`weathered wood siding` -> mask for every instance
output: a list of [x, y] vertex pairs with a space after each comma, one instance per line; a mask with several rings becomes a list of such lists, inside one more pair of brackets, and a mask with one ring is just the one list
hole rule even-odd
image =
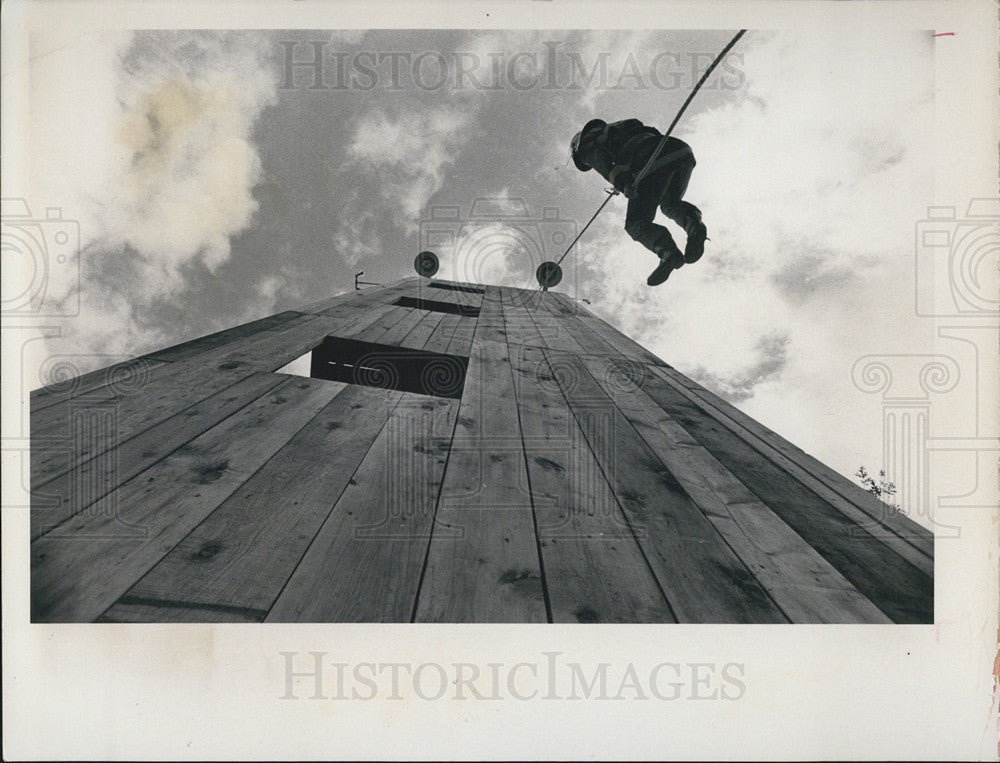
[[[869, 494], [671, 367], [563, 294], [464, 284], [484, 293], [432, 288], [428, 280], [413, 279], [353, 292], [212, 334], [32, 393], [31, 604], [35, 622], [373, 622], [924, 623], [933, 622], [933, 535], [901, 515], [889, 515]], [[469, 358], [463, 396], [453, 399], [278, 374], [277, 370], [330, 335]], [[479, 309], [478, 316], [438, 312], [393, 304], [403, 295]]]

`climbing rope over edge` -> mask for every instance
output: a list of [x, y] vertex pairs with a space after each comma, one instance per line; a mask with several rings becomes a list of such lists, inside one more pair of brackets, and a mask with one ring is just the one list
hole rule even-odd
[[[695, 96], [715, 68], [746, 32], [746, 29], [741, 29], [720, 52], [696, 84], [671, 123], [656, 149], [643, 168], [636, 177], [633, 185], [637, 186], [646, 175], [662, 151], [672, 131]], [[608, 196], [588, 222], [570, 244], [556, 263], [558, 267], [611, 199], [620, 193], [616, 190], [607, 191]], [[542, 286], [543, 291], [546, 287]]]
[[718, 55], [697, 83], [680, 109], [654, 152], [634, 181], [634, 185], [638, 185], [648, 172], [664, 147], [672, 131], [689, 105], [708, 77], [725, 56], [745, 33], [747, 29], [741, 29]]

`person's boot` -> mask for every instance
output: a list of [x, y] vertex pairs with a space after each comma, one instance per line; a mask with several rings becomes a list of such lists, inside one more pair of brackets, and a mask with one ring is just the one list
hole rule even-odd
[[699, 260], [702, 256], [704, 252], [704, 245], [707, 238], [707, 230], [705, 224], [699, 220], [691, 225], [687, 230], [687, 239], [683, 258], [685, 263], [693, 263]]
[[684, 256], [676, 246], [674, 246], [656, 252], [660, 258], [660, 263], [647, 279], [647, 285], [652, 286], [656, 286], [665, 282], [672, 271], [682, 266], [685, 262]]

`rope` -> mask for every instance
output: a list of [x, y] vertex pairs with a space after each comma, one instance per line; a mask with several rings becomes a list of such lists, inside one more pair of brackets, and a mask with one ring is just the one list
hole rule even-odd
[[613, 189], [606, 192], [609, 194], [588, 222], [582, 229], [556, 263], [559, 266], [563, 260], [575, 244], [583, 235], [610, 200], [620, 192]]
[[[665, 133], [658, 146], [634, 181], [633, 186], [637, 186], [646, 175], [662, 151], [672, 131], [695, 96], [710, 75], [725, 56], [748, 30], [742, 28], [721, 51], [696, 84]], [[612, 198], [620, 193], [616, 190], [612, 190], [607, 197], [556, 263], [558, 266]]]
[[647, 175], [656, 159], [658, 158], [672, 131], [689, 105], [708, 77], [725, 56], [748, 30], [741, 29], [718, 55], [697, 83], [680, 109], [661, 140], [657, 148], [638, 175], [634, 182], [635, 187]]

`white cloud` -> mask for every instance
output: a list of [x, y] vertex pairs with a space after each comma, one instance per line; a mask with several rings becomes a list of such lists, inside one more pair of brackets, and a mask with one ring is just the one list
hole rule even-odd
[[424, 110], [398, 109], [393, 113], [383, 108], [373, 108], [358, 121], [347, 149], [348, 157], [361, 168], [370, 170], [375, 192], [392, 205], [393, 219], [409, 232], [415, 231], [427, 203], [444, 183], [446, 168], [454, 162], [458, 153], [470, 139], [474, 116], [469, 109], [442, 105]]
[[[831, 422], [857, 396], [848, 376], [853, 360], [864, 353], [899, 347], [901, 338], [920, 336], [911, 305], [913, 227], [931, 201], [933, 86], [927, 34], [907, 33], [870, 39], [854, 30], [823, 29], [822, 34], [794, 33], [749, 37], [743, 49], [747, 86], [723, 106], [693, 113], [680, 122], [677, 135], [691, 143], [698, 162], [685, 197], [703, 210], [711, 239], [703, 259], [674, 273], [665, 285], [650, 290], [644, 283], [656, 260], [623, 232], [625, 200], [611, 202], [576, 255], [583, 270], [582, 292], [602, 314], [667, 361], [736, 400], [750, 414], [844, 471], [853, 472], [863, 423]], [[754, 374], [770, 350], [757, 344], [762, 336], [787, 336], [780, 349], [788, 358], [781, 374]], [[595, 209], [600, 201], [598, 177], [593, 179]], [[682, 247], [685, 235], [667, 222]]]
[[365, 199], [356, 187], [347, 194], [338, 224], [333, 234], [333, 250], [352, 268], [363, 258], [384, 254], [378, 226], [379, 211], [370, 201]]
[[512, 195], [509, 188], [505, 186], [499, 193], [478, 199], [479, 208], [483, 210], [491, 208], [498, 218], [509, 217], [527, 217], [531, 215], [524, 198]]
[[109, 34], [68, 38], [33, 37], [31, 139], [32, 200], [63, 207], [64, 215], [80, 221], [82, 282], [74, 276], [51, 284], [53, 299], [79, 290], [82, 301], [80, 317], [64, 323], [62, 338], [52, 343], [90, 352], [136, 352], [165, 338], [149, 315], [158, 300], [176, 299], [185, 289], [185, 269], [200, 264], [213, 271], [232, 257], [230, 238], [250, 225], [257, 207], [251, 191], [260, 178], [260, 162], [250, 133], [263, 108], [275, 102], [277, 83], [264, 37], [254, 33], [172, 32]]
[[[580, 45], [565, 52], [565, 85], [584, 88], [577, 106], [589, 114], [599, 102], [622, 92], [627, 92], [637, 87], [644, 89], [650, 87], [649, 75], [651, 59], [656, 52], [649, 47], [657, 43], [658, 34], [643, 30], [604, 30], [586, 32]], [[614, 115], [607, 121], [625, 117]]]
[[257, 207], [251, 190], [260, 179], [260, 162], [249, 133], [262, 109], [276, 101], [276, 79], [264, 59], [266, 52], [259, 37], [232, 34], [178, 33], [167, 36], [139, 37], [141, 44], [126, 60], [126, 74], [120, 79], [118, 120], [111, 157], [112, 167], [105, 199], [105, 234], [108, 244], [129, 244], [158, 272], [152, 289], [159, 291], [180, 286], [179, 267], [197, 260], [213, 271], [230, 257], [229, 237], [248, 226]]
[[551, 237], [553, 224], [534, 217], [525, 199], [512, 195], [508, 187], [503, 187], [499, 192], [476, 198], [468, 208], [460, 209], [459, 219], [438, 221], [434, 223], [436, 231], [447, 231], [446, 236], [435, 235], [441, 243], [434, 248], [441, 261], [442, 275], [453, 280], [534, 289], [537, 285], [533, 274], [542, 261], [553, 257], [553, 251], [546, 249], [546, 236]]
[[689, 374], [692, 379], [714, 390], [722, 397], [731, 402], [741, 402], [753, 396], [755, 388], [761, 383], [778, 380], [788, 361], [787, 348], [789, 337], [787, 333], [768, 335], [760, 338], [754, 346], [756, 357], [752, 363], [731, 376], [725, 377], [712, 373], [699, 364]]
[[[244, 301], [242, 313], [234, 323], [238, 324], [248, 322], [276, 312], [279, 302], [295, 305], [301, 302], [303, 295], [300, 285], [304, 280], [302, 273], [292, 266], [284, 265], [275, 272], [265, 273], [254, 285], [252, 294]], [[290, 260], [290, 251], [284, 246], [277, 259], [285, 261]]]
[[512, 223], [497, 221], [463, 225], [459, 230], [457, 239], [453, 247], [446, 247], [441, 250], [442, 269], [450, 280], [527, 288], [533, 288], [533, 272], [540, 262], [537, 237], [531, 228]]
[[[903, 33], [870, 39], [861, 31], [825, 29], [821, 33], [750, 33], [740, 44], [745, 87], [702, 92], [678, 128], [699, 159], [686, 197], [703, 208], [711, 239], [702, 262], [683, 268], [656, 290], [644, 286], [656, 260], [623, 232], [625, 200], [614, 199], [565, 263], [563, 288], [590, 300], [593, 308], [675, 366], [742, 400], [744, 410], [838, 468], [856, 470], [852, 449], [874, 440], [840, 413], [852, 401], [849, 368], [860, 354], [898, 348], [916, 336], [910, 300], [913, 226], [931, 199], [932, 62], [929, 35]], [[131, 348], [159, 343], [159, 329], [144, 316], [158, 300], [179, 301], [189, 272], [234, 262], [228, 238], [254, 224], [253, 188], [258, 170], [250, 129], [275, 92], [260, 40], [253, 35], [151, 34], [137, 47], [129, 35], [49, 41], [31, 71], [38, 95], [32, 106], [33, 208], [58, 205], [81, 222], [87, 275], [84, 314], [61, 342]], [[322, 140], [281, 147], [275, 155], [344, 157], [321, 190], [341, 208], [305, 239], [307, 248], [325, 240], [351, 264], [372, 255], [388, 272], [415, 254], [414, 235], [433, 202], [459, 206], [466, 219], [473, 198], [504, 185], [491, 215], [458, 223], [453, 247], [437, 247], [444, 277], [535, 287], [532, 245], [518, 239], [516, 196], [524, 194], [530, 213], [550, 203], [582, 225], [603, 199], [601, 179], [566, 166], [568, 138], [590, 117], [638, 117], [663, 129], [687, 93], [689, 71], [675, 89], [643, 88], [626, 76], [622, 90], [610, 89], [634, 55], [641, 76], [657, 52], [675, 51], [684, 69], [692, 53], [706, 54], [703, 33], [570, 32], [558, 48], [562, 67], [571, 45], [589, 69], [606, 53], [607, 88], [578, 91], [487, 89], [375, 92], [350, 102], [328, 93], [323, 108], [302, 112], [325, 129]], [[499, 33], [473, 33], [457, 44], [480, 59], [477, 78], [488, 81], [492, 54], [536, 53], [543, 58], [552, 32]], [[317, 280], [315, 272], [254, 274], [246, 304], [266, 311], [290, 295], [277, 279]], [[762, 337], [778, 337], [788, 360], [780, 372], [765, 366], [778, 347], [757, 346]], [[520, 58], [518, 75], [542, 74], [546, 62]], [[66, 292], [71, 277], [53, 283], [53, 294]], [[351, 34], [338, 44], [363, 44], [365, 38]], [[287, 142], [287, 136], [271, 133], [261, 139]], [[289, 93], [289, 109], [306, 93]]]
[[[108, 175], [107, 166], [111, 153], [111, 136], [115, 130], [116, 74], [120, 59], [133, 40], [129, 32], [69, 36], [51, 32], [33, 34], [31, 38], [30, 89], [31, 106], [28, 145], [30, 161], [30, 185], [26, 193], [34, 217], [44, 217], [44, 207], [58, 207], [64, 218], [79, 222], [81, 247], [95, 240], [102, 226], [98, 214]], [[56, 304], [79, 291], [78, 262], [71, 269], [50, 268], [47, 298]]]

